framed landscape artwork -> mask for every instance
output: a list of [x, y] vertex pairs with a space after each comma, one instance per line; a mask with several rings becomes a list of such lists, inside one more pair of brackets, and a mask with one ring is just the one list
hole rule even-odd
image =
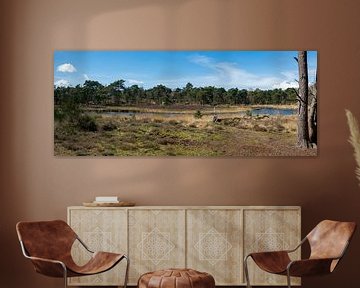
[[121, 156], [244, 157], [302, 156], [317, 156], [317, 51], [55, 51], [54, 59], [54, 156]]

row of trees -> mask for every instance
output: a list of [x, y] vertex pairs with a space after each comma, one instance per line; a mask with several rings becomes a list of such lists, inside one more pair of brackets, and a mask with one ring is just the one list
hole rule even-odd
[[228, 90], [211, 86], [203, 87], [194, 87], [191, 83], [187, 83], [185, 87], [181, 88], [171, 89], [163, 85], [158, 85], [152, 88], [148, 89], [134, 85], [126, 87], [124, 80], [118, 80], [108, 85], [103, 85], [97, 81], [86, 80], [83, 85], [78, 85], [75, 87], [54, 87], [54, 99], [55, 105], [60, 105], [65, 102], [70, 100], [82, 105], [88, 106], [95, 105], [121, 105], [171, 105], [175, 104], [188, 105], [222, 105], [226, 104], [230, 105], [243, 104], [288, 104], [296, 102], [296, 91], [291, 88], [284, 90], [280, 89], [266, 90], [257, 89], [252, 91], [244, 89], [232, 88]]

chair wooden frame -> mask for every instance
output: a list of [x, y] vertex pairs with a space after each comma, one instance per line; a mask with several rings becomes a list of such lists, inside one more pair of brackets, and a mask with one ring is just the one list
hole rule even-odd
[[[65, 261], [61, 261], [57, 259], [53, 259], [31, 256], [28, 252], [25, 246], [19, 227], [20, 225], [28, 223], [30, 224], [35, 223], [42, 223], [59, 222], [64, 223], [70, 228], [73, 233], [75, 237], [75, 241], [77, 240], [88, 252], [92, 254], [92, 258], [93, 260], [97, 253], [91, 250], [79, 237], [64, 221], [60, 220], [56, 220], [54, 221], [28, 222], [21, 222], [17, 223], [16, 227], [19, 240], [23, 256], [28, 259], [31, 260], [35, 268], [38, 273], [52, 277], [60, 277], [61, 273], [64, 280], [64, 287], [67, 288], [68, 286], [67, 281], [68, 277], [72, 277], [87, 276], [105, 272], [111, 269], [121, 262], [122, 258], [126, 260], [126, 266], [125, 277], [123, 287], [127, 288], [130, 260], [128, 256], [124, 254], [119, 254], [109, 253], [107, 254], [111, 254], [120, 256], [118, 260], [114, 261], [111, 266], [106, 269], [99, 271], [95, 273], [86, 273], [86, 271], [73, 271], [66, 265]], [[51, 275], [48, 273], [43, 273], [39, 267], [36, 267], [35, 262], [50, 266], [50, 271], [55, 275]], [[100, 253], [106, 253], [108, 252], [97, 252]], [[86, 264], [85, 265], [79, 268], [83, 268]]]
[[[251, 288], [248, 267], [248, 259], [251, 257], [260, 268], [265, 271], [270, 273], [287, 276], [287, 284], [288, 288], [291, 288], [291, 276], [299, 277], [326, 274], [332, 273], [344, 255], [348, 247], [357, 225], [353, 222], [341, 222], [328, 220], [324, 220], [317, 225], [294, 249], [279, 251], [260, 252], [247, 254], [244, 260], [244, 271], [247, 287]], [[341, 241], [345, 243], [339, 247], [342, 251], [337, 255], [332, 257], [331, 253], [327, 256], [323, 257], [319, 257], [315, 251], [313, 251], [312, 242], [314, 238], [312, 234], [316, 233], [316, 229], [319, 229], [326, 225], [336, 227], [336, 225], [342, 225], [346, 231], [348, 233], [342, 237]], [[308, 240], [312, 251], [309, 259], [304, 259], [291, 261], [288, 254], [296, 251]], [[268, 258], [271, 257], [273, 261], [276, 257], [288, 259], [285, 269], [280, 269], [281, 265], [280, 265], [275, 268], [261, 264], [266, 264], [266, 258]]]

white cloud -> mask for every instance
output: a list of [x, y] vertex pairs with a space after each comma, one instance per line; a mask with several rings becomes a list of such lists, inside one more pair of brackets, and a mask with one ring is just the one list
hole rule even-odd
[[145, 83], [143, 81], [132, 79], [128, 79], [125, 81], [129, 83], [129, 85], [139, 85]]
[[198, 54], [194, 55], [193, 55], [189, 57], [189, 60], [194, 63], [202, 65], [210, 65], [212, 61], [212, 59], [206, 56]]
[[235, 87], [240, 88], [245, 88], [249, 89], [253, 88], [268, 89], [280, 84], [284, 79], [272, 76], [264, 76], [256, 75], [245, 70], [240, 68], [236, 63], [228, 62], [216, 62], [211, 58], [201, 55], [194, 55], [188, 59], [194, 63], [202, 66], [208, 68], [213, 71], [213, 72], [208, 75], [200, 77], [193, 79], [189, 79], [191, 83], [197, 86], [204, 86], [208, 85], [227, 88], [231, 88]]
[[87, 74], [83, 74], [84, 79], [86, 80], [90, 80], [89, 76]]
[[[284, 71], [280, 74], [284, 76], [281, 82], [277, 83], [272, 87], [274, 88], [279, 88], [283, 89], [292, 88], [298, 88], [299, 86], [298, 81], [297, 83], [298, 77], [298, 72], [297, 70], [294, 70], [290, 71]], [[312, 68], [308, 67], [308, 77], [309, 85], [315, 83], [316, 77], [316, 68]]]
[[292, 71], [284, 71], [280, 73], [287, 79], [292, 80], [298, 79], [298, 72], [294, 70]]
[[[257, 75], [240, 68], [236, 63], [226, 62], [216, 62], [212, 58], [202, 55], [197, 54], [189, 57], [190, 62], [209, 68], [210, 72], [209, 75], [186, 79], [182, 79], [184, 83], [189, 82], [196, 86], [212, 86], [223, 87], [227, 89], [235, 87], [239, 88], [252, 89], [258, 88], [263, 89], [272, 89], [279, 88], [284, 90], [288, 88], [297, 88], [298, 86], [297, 78], [298, 80], [298, 74], [297, 70], [287, 71], [280, 72], [281, 75], [277, 76]], [[313, 84], [315, 77], [316, 69], [311, 68], [309, 71], [309, 82]]]
[[290, 71], [284, 71], [279, 74], [283, 75], [284, 76], [275, 83], [273, 85], [271, 88], [276, 89], [274, 88], [280, 89], [278, 88], [285, 90], [288, 88], [298, 88], [298, 82], [296, 81], [298, 78], [298, 72], [294, 70]]
[[70, 82], [69, 81], [64, 79], [60, 79], [60, 80], [55, 81], [54, 85], [57, 87], [66, 87], [70, 86]]
[[231, 63], [221, 62], [223, 63], [217, 63], [215, 66], [219, 74], [220, 81], [227, 83], [229, 87], [254, 87], [264, 89], [270, 88], [273, 84], [279, 80], [275, 77], [271, 76], [261, 76], [253, 74], [243, 69], [238, 68], [235, 64]]
[[283, 81], [279, 83], [273, 85], [272, 88], [279, 88], [285, 90], [288, 88], [298, 88], [299, 85], [298, 84], [296, 81]]
[[77, 70], [72, 64], [68, 63], [63, 63], [65, 64], [62, 64], [57, 67], [57, 71], [67, 73], [72, 73], [77, 71]]

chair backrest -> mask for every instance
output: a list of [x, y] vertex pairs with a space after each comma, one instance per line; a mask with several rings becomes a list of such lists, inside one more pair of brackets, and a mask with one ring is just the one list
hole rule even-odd
[[317, 258], [336, 258], [342, 256], [346, 249], [355, 231], [356, 227], [356, 223], [352, 222], [341, 222], [328, 220], [324, 220], [317, 225], [307, 236], [310, 245], [311, 251], [310, 259]]
[[60, 260], [69, 257], [71, 252], [71, 248], [77, 236], [67, 223], [61, 220], [55, 220], [53, 221], [27, 222], [21, 222], [17, 223], [16, 228], [19, 240], [22, 241], [27, 252], [31, 256], [43, 258]]

